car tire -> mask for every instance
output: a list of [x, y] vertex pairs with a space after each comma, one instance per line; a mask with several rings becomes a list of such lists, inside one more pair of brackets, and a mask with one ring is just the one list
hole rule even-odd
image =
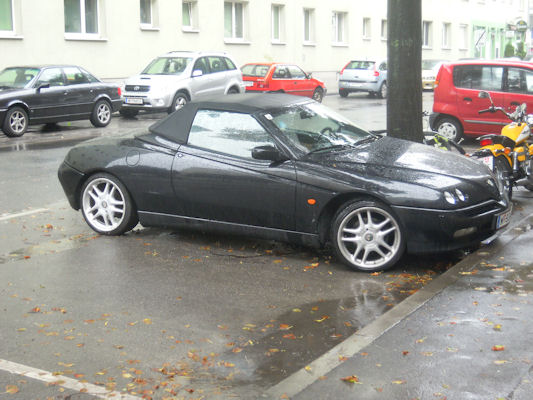
[[331, 228], [331, 240], [337, 255], [341, 261], [354, 269], [367, 272], [384, 270], [393, 266], [401, 257], [405, 249], [405, 241], [400, 224], [390, 208], [380, 202], [367, 200], [361, 200], [348, 203], [341, 207], [334, 217]]
[[2, 129], [6, 136], [11, 137], [19, 137], [23, 136], [27, 129], [28, 125], [28, 114], [23, 108], [19, 107], [11, 107], [7, 112], [3, 124]]
[[343, 89], [339, 89], [339, 93], [340, 97], [345, 98], [348, 96], [349, 92], [347, 90]]
[[513, 190], [513, 186], [511, 180], [510, 182], [510, 177], [513, 173], [512, 168], [507, 159], [502, 155], [494, 158], [493, 172], [501, 179], [504, 184], [504, 190], [507, 191], [509, 199], [510, 201], [512, 198]]
[[189, 102], [189, 100], [186, 94], [182, 92], [178, 92], [175, 96], [173, 100], [172, 104], [168, 112], [170, 114], [175, 111], [179, 110]]
[[386, 99], [387, 97], [387, 90], [388, 88], [387, 83], [385, 80], [381, 85], [378, 92], [376, 93], [378, 98], [382, 99]]
[[232, 87], [228, 90], [227, 94], [229, 95], [230, 94], [236, 94], [240, 93], [238, 89], [234, 87]]
[[319, 87], [316, 87], [314, 91], [312, 97], [315, 101], [319, 102], [323, 102], [322, 101], [324, 94], [323, 89]]
[[84, 184], [81, 191], [80, 202], [81, 209], [84, 219], [91, 228], [98, 233], [104, 235], [120, 235], [130, 230], [137, 224], [138, 220], [136, 209], [128, 191], [124, 185], [115, 177], [106, 173], [98, 173], [91, 176]]
[[110, 104], [105, 100], [99, 100], [95, 105], [90, 118], [90, 122], [96, 127], [105, 127], [110, 123], [111, 119], [112, 112]]
[[133, 118], [137, 115], [138, 115], [139, 110], [121, 109], [119, 112], [120, 115], [125, 118]]
[[453, 140], [454, 142], [458, 143], [461, 138], [463, 134], [463, 130], [461, 125], [458, 121], [453, 118], [447, 117], [439, 119], [435, 125], [435, 131], [439, 133], [442, 136], [449, 140]]

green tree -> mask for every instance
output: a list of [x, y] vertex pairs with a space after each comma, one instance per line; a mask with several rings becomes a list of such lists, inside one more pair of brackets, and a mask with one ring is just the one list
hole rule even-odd
[[406, 139], [417, 142], [423, 142], [422, 115], [422, 93], [421, 70], [422, 34], [422, 9], [421, 0], [388, 0], [388, 65], [387, 124], [387, 131], [389, 136]]
[[526, 55], [526, 52], [524, 47], [524, 43], [523, 41], [519, 41], [516, 45], [516, 50], [515, 54], [522, 59], [524, 59]]
[[510, 42], [506, 44], [504, 51], [504, 57], [513, 57], [515, 54], [515, 50], [513, 45]]

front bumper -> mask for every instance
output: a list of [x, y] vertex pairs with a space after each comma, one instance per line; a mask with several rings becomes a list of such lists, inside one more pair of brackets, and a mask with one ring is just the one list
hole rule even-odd
[[154, 96], [147, 92], [144, 93], [140, 92], [123, 92], [122, 97], [122, 109], [160, 111], [169, 109], [172, 103], [173, 99], [171, 95], [158, 96]]
[[430, 253], [454, 250], [468, 247], [477, 244], [493, 235], [496, 231], [504, 227], [509, 219], [503, 221], [503, 217], [509, 215], [512, 210], [512, 205], [507, 199], [503, 199], [499, 202], [492, 200], [457, 210], [437, 210], [402, 207], [393, 207], [405, 227], [407, 250], [411, 253]]
[[78, 210], [80, 209], [80, 195], [81, 187], [84, 181], [85, 175], [64, 162], [60, 166], [58, 170], [58, 177], [69, 203], [73, 209]]

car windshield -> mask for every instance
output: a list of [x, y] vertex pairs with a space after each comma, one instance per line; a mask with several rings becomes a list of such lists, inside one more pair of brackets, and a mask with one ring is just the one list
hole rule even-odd
[[265, 77], [269, 70], [270, 66], [262, 64], [248, 64], [244, 66], [241, 69], [243, 76], [256, 77]]
[[370, 70], [374, 68], [375, 62], [373, 61], [351, 61], [346, 67], [346, 69], [353, 69], [366, 70]]
[[174, 75], [181, 74], [193, 59], [189, 57], [159, 57], [152, 61], [142, 72], [142, 74], [155, 75]]
[[0, 89], [19, 88], [23, 88], [41, 71], [37, 68], [19, 67], [11, 67], [3, 70], [0, 74]]
[[306, 155], [317, 152], [349, 148], [356, 146], [363, 141], [376, 138], [378, 137], [354, 124], [342, 116], [322, 105], [318, 103], [308, 103], [306, 104], [300, 104], [278, 110], [264, 115], [267, 119], [273, 122], [276, 126], [294, 146]]
[[422, 69], [425, 70], [431, 70], [435, 67], [440, 63], [443, 62], [440, 60], [423, 60], [422, 63]]

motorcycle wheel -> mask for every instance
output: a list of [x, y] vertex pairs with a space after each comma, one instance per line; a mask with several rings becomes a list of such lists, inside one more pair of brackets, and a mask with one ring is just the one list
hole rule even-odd
[[498, 157], [495, 157], [494, 162], [493, 171], [497, 176], [501, 178], [501, 179], [504, 184], [504, 190], [506, 190], [510, 199], [512, 199], [512, 195], [513, 187], [510, 176], [512, 175], [512, 168], [507, 160], [502, 156]]

